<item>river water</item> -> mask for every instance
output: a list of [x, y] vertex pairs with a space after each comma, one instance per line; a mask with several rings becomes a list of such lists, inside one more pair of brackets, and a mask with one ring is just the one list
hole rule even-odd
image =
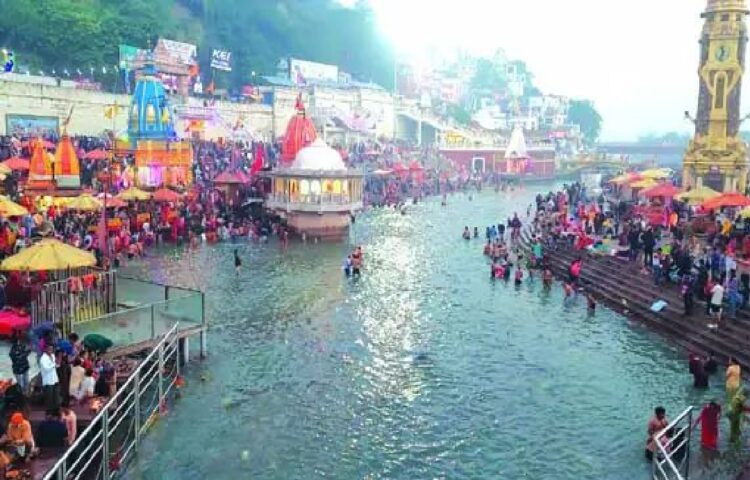
[[[350, 244], [363, 244], [367, 268], [358, 282], [345, 279], [340, 268], [349, 245], [293, 244], [285, 254], [276, 245], [224, 244], [194, 250], [170, 250], [128, 267], [129, 273], [205, 290], [211, 326], [208, 361], [190, 365], [184, 397], [149, 433], [138, 460], [128, 470], [129, 479], [364, 479], [491, 478], [514, 479], [647, 479], [649, 470], [643, 459], [646, 423], [654, 406], [662, 403], [671, 415], [721, 393], [720, 379], [709, 393], [695, 393], [682, 355], [659, 338], [603, 307], [588, 315], [583, 297], [573, 305], [563, 305], [561, 287], [545, 293], [538, 278], [520, 286], [490, 281], [482, 240], [461, 240], [463, 225], [481, 228], [504, 220], [515, 211], [523, 214], [537, 190], [506, 193], [484, 192], [471, 199], [462, 194], [450, 197], [445, 208], [435, 198], [410, 208], [405, 216], [391, 210], [376, 210], [360, 215], [351, 232]], [[238, 247], [245, 264], [239, 276], [234, 273], [232, 251]]]

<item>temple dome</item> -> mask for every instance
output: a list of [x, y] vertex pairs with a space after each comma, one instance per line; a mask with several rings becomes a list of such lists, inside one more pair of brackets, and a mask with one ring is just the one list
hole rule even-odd
[[328, 146], [322, 139], [317, 139], [309, 145], [299, 150], [291, 167], [291, 168], [300, 170], [321, 171], [345, 171], [347, 168], [342, 159], [340, 154], [334, 149]]

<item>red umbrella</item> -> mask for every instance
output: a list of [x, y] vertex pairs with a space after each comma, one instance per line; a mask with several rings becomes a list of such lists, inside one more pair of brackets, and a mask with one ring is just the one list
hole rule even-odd
[[231, 173], [226, 171], [219, 174], [214, 180], [214, 184], [243, 184], [248, 182], [244, 175], [242, 175], [235, 173]]
[[28, 159], [26, 159], [19, 157], [12, 157], [2, 163], [6, 166], [12, 170], [29, 170], [30, 163]]
[[647, 189], [642, 192], [645, 196], [651, 198], [660, 197], [671, 198], [680, 193], [682, 191], [671, 183], [667, 182]]
[[716, 197], [710, 199], [701, 204], [701, 207], [706, 210], [718, 209], [726, 207], [743, 207], [750, 206], [750, 199], [746, 196], [736, 192], [727, 192], [729, 193], [724, 193]]
[[108, 158], [109, 158], [109, 153], [102, 149], [96, 149], [94, 150], [89, 152], [85, 154], [85, 158], [91, 160], [104, 160]]
[[158, 202], [176, 202], [181, 199], [181, 195], [177, 193], [172, 190], [166, 188], [162, 188], [156, 191], [155, 191], [152, 198]]

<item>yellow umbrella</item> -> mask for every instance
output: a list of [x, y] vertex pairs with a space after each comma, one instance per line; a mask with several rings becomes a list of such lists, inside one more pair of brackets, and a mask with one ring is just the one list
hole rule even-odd
[[60, 270], [71, 268], [93, 266], [97, 263], [93, 254], [66, 244], [56, 239], [46, 238], [27, 248], [22, 249], [19, 253], [4, 260], [0, 265], [1, 270], [22, 271]]
[[750, 218], [750, 207], [744, 207], [738, 214], [739, 216], [744, 219], [746, 218]]
[[705, 201], [720, 195], [720, 193], [708, 187], [700, 186], [675, 196], [675, 199], [692, 204], [699, 204], [705, 202]]
[[657, 185], [659, 183], [655, 180], [651, 178], [650, 178], [647, 178], [640, 180], [630, 184], [629, 186], [632, 188], [649, 188]]
[[0, 194], [0, 215], [7, 217], [14, 216], [22, 216], [28, 214], [28, 210], [24, 207], [12, 201], [6, 196]]
[[0, 175], [4, 176], [3, 177], [8, 175], [11, 174], [12, 170], [6, 165], [2, 163], [0, 163]]
[[626, 183], [631, 178], [631, 174], [629, 173], [625, 173], [615, 177], [610, 180], [609, 179], [609, 183], [620, 184]]
[[135, 187], [132, 187], [118, 194], [116, 198], [127, 201], [132, 201], [147, 200], [151, 198], [151, 194]]
[[103, 209], [103, 204], [97, 199], [90, 194], [84, 193], [79, 196], [71, 199], [65, 203], [65, 207], [72, 210], [89, 211], [97, 211]]
[[662, 179], [670, 177], [672, 173], [671, 169], [661, 168], [653, 168], [655, 169], [649, 169], [639, 173], [640, 175], [645, 178], [658, 179]]

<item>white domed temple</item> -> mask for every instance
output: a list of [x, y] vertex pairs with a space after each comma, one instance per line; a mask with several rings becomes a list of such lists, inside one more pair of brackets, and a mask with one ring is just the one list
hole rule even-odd
[[346, 236], [352, 215], [363, 207], [363, 175], [361, 171], [350, 169], [343, 162], [340, 154], [319, 139], [298, 151], [292, 164], [272, 172], [272, 192], [266, 200], [266, 206], [284, 217], [292, 230], [300, 234], [325, 239], [339, 239]]

